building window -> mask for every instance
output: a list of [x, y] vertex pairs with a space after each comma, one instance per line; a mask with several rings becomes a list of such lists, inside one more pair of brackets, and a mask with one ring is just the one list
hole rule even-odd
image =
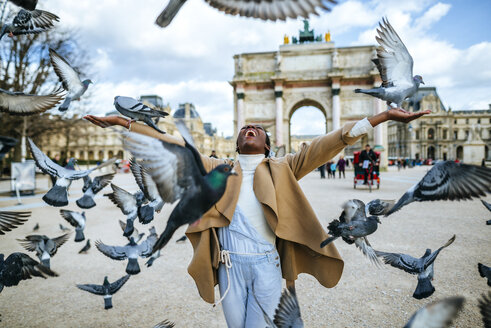
[[457, 124], [457, 119], [455, 119], [454, 122], [454, 124]]
[[478, 118], [477, 123], [480, 124], [481, 122], [480, 118], [479, 120]]
[[428, 131], [428, 135], [427, 136], [429, 140], [433, 140], [434, 138], [434, 129], [430, 128]]
[[418, 140], [419, 140], [419, 131], [416, 131], [415, 134], [415, 139]]
[[444, 140], [447, 139], [447, 131], [445, 128], [443, 131], [443, 138]]
[[465, 139], [467, 140], [469, 136], [469, 130], [466, 130], [465, 133]]
[[469, 124], [469, 119], [466, 119], [465, 123], [466, 121], [466, 124]]

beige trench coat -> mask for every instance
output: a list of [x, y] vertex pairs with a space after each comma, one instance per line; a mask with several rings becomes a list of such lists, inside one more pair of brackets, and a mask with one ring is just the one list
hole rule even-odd
[[[253, 186], [256, 197], [262, 205], [266, 220], [277, 237], [276, 247], [280, 255], [283, 278], [290, 284], [302, 273], [312, 274], [324, 287], [334, 287], [338, 282], [342, 274], [344, 263], [333, 243], [321, 249], [319, 244], [328, 236], [321, 225], [297, 181], [321, 165], [327, 162], [347, 146], [353, 144], [363, 136], [353, 137], [347, 135], [355, 123], [347, 123], [343, 128], [316, 138], [308, 146], [304, 146], [299, 152], [279, 158], [265, 158], [256, 168]], [[204, 215], [197, 225], [188, 227], [186, 233], [195, 251], [187, 271], [195, 281], [200, 295], [206, 302], [214, 303], [214, 286], [218, 283], [217, 270], [219, 266], [219, 246], [216, 229], [230, 224], [238, 200], [242, 178], [240, 165], [237, 161], [234, 166], [239, 176], [231, 176], [227, 183], [227, 189], [221, 200]], [[131, 127], [131, 131], [155, 137], [163, 140], [182, 144], [182, 140], [177, 140], [173, 137], [161, 134], [151, 128], [134, 122]], [[204, 166], [207, 171], [226, 161], [202, 156]]]

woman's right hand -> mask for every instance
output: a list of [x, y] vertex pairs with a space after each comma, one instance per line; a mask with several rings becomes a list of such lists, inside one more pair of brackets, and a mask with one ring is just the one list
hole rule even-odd
[[108, 116], [100, 117], [91, 115], [87, 115], [83, 118], [94, 124], [100, 127], [105, 128], [111, 126], [115, 126], [117, 125], [122, 126], [128, 128], [129, 124], [129, 120], [119, 116]]

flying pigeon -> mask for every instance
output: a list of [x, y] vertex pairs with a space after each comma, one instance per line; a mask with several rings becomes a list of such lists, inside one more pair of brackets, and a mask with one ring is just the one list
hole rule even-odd
[[128, 117], [134, 121], [142, 121], [159, 132], [161, 133], [165, 133], [164, 131], [160, 130], [152, 120], [152, 117], [164, 117], [168, 115], [168, 113], [163, 111], [153, 109], [147, 106], [133, 98], [129, 97], [119, 96], [114, 97], [114, 105], [118, 112], [119, 112], [123, 115]]
[[60, 230], [65, 231], [69, 231], [70, 229], [66, 227], [61, 224], [59, 224]]
[[220, 164], [207, 174], [198, 152], [185, 138], [185, 147], [163, 141], [137, 133], [123, 132], [126, 137], [124, 141], [124, 148], [130, 151], [148, 173], [156, 184], [163, 202], [170, 203], [180, 200], [171, 213], [164, 231], [160, 236], [154, 247], [154, 252], [164, 247], [178, 228], [185, 224], [190, 224], [200, 219], [203, 214], [219, 201], [225, 191], [227, 180], [230, 175], [237, 175], [228, 164]]
[[262, 311], [267, 327], [276, 328], [276, 327], [281, 328], [303, 328], [304, 326], [303, 320], [302, 320], [298, 301], [295, 290], [290, 287], [284, 290], [281, 296], [280, 301], [276, 310], [273, 320], [271, 319], [261, 305], [256, 296], [255, 293], [253, 293], [257, 303]]
[[85, 246], [79, 251], [79, 254], [87, 254], [88, 250], [91, 248], [90, 239], [88, 239]]
[[40, 228], [39, 223], [35, 223], [37, 224], [33, 227], [33, 231], [35, 231], [39, 230], [39, 226]]
[[53, 93], [46, 95], [25, 94], [21, 92], [13, 92], [2, 89], [0, 89], [0, 112], [5, 112], [12, 115], [19, 115], [24, 116], [42, 113], [52, 108], [62, 100], [64, 95], [62, 90], [58, 90]]
[[367, 203], [365, 209], [367, 215], [371, 215], [378, 216], [384, 215], [394, 206], [395, 202], [394, 200], [384, 200], [376, 199]]
[[74, 241], [76, 242], [80, 242], [86, 239], [83, 232], [85, 228], [86, 219], [85, 214], [85, 212], [80, 213], [75, 211], [65, 210], [61, 209], [60, 212], [61, 216], [72, 226], [75, 227], [76, 232]]
[[81, 198], [76, 201], [76, 204], [81, 208], [85, 209], [89, 209], [95, 206], [96, 204], [94, 200], [95, 195], [109, 184], [113, 178], [115, 174], [111, 173], [112, 174], [108, 174], [95, 177], [93, 180], [88, 176], [83, 177], [84, 184], [82, 190], [84, 194]]
[[446, 328], [451, 326], [453, 320], [455, 319], [462, 308], [465, 301], [464, 297], [460, 297], [451, 297], [438, 301], [430, 303], [422, 307], [411, 316], [404, 328]]
[[345, 202], [343, 211], [338, 219], [336, 219], [329, 223], [328, 228], [331, 237], [329, 237], [321, 243], [320, 248], [324, 247], [341, 236], [348, 244], [354, 243], [373, 264], [380, 265], [380, 262], [369, 242], [366, 236], [370, 235], [376, 231], [380, 222], [379, 218], [376, 216], [371, 216], [367, 217], [365, 211], [366, 206], [362, 201], [355, 199]]
[[4, 254], [0, 254], [0, 292], [6, 287], [17, 286], [21, 280], [31, 279], [33, 277], [40, 277], [46, 279], [47, 276], [58, 276], [57, 274], [45, 266], [36, 261], [26, 254], [18, 252], [10, 254], [4, 261]]
[[480, 309], [480, 313], [481, 313], [484, 325], [484, 328], [491, 328], [491, 292], [488, 292], [488, 295], [483, 294], [481, 299], [478, 301], [478, 305]]
[[[317, 8], [330, 11], [327, 2], [331, 4], [336, 4], [336, 0], [205, 0], [211, 7], [230, 15], [236, 15], [274, 21], [279, 20], [285, 21], [288, 18], [295, 18], [299, 17], [308, 18], [311, 13], [317, 15]], [[166, 7], [157, 18], [156, 24], [161, 27], [165, 27], [169, 25], [186, 0], [170, 0]]]
[[418, 275], [418, 283], [413, 295], [414, 298], [419, 299], [426, 298], [432, 295], [435, 290], [431, 282], [433, 280], [434, 272], [434, 263], [441, 250], [447, 247], [454, 242], [456, 236], [454, 235], [447, 243], [432, 253], [431, 249], [427, 249], [424, 255], [420, 258], [415, 258], [407, 254], [393, 253], [375, 251], [378, 257], [382, 257], [385, 264], [388, 264], [396, 268], [403, 270], [408, 273]]
[[31, 211], [25, 212], [0, 211], [0, 235], [4, 235], [6, 231], [7, 232], [11, 231], [11, 230], [16, 228], [20, 225], [22, 225], [29, 219], [25, 219], [31, 215]]
[[57, 178], [56, 182], [50, 190], [43, 196], [43, 200], [48, 204], [52, 206], [59, 207], [64, 206], [68, 204], [67, 188], [71, 180], [76, 180], [88, 175], [93, 171], [113, 163], [114, 161], [109, 160], [96, 167], [86, 170], [70, 170], [62, 167], [55, 163], [38, 148], [30, 138], [28, 138], [32, 155], [38, 168], [46, 174]]
[[150, 257], [149, 260], [148, 259], [146, 263], [145, 263], [147, 267], [151, 267], [156, 259], [160, 257], [161, 256], [161, 252], [159, 249], [158, 251], [153, 253]]
[[482, 264], [483, 263], [478, 263], [478, 269], [480, 276], [485, 278], [487, 279], [487, 283], [491, 288], [491, 268], [487, 266]]
[[[133, 228], [133, 232], [128, 236], [125, 237], [130, 241], [132, 237], [137, 244], [141, 239], [142, 239], [145, 234], [146, 233], [139, 233], [138, 229], [137, 228]], [[126, 229], [126, 223], [120, 220], [119, 221], [120, 226], [123, 231], [123, 233]]]
[[9, 37], [13, 37], [14, 35], [31, 34], [35, 34], [43, 32], [48, 30], [54, 27], [54, 21], [59, 22], [59, 17], [56, 15], [47, 11], [39, 10], [29, 10], [21, 9], [14, 18], [11, 24], [4, 24], [0, 33], [0, 40], [7, 32]]
[[36, 9], [37, 4], [38, 0], [10, 0], [11, 3], [15, 4], [15, 5], [31, 11]]
[[103, 285], [89, 284], [77, 284], [76, 286], [80, 289], [91, 293], [97, 295], [103, 296], [104, 300], [104, 305], [105, 305], [104, 309], [108, 309], [112, 308], [112, 296], [127, 282], [131, 275], [127, 275], [123, 277], [112, 283], [109, 283], [107, 275], [104, 279]]
[[56, 74], [61, 82], [63, 87], [68, 93], [65, 98], [65, 100], [59, 108], [61, 112], [68, 110], [71, 101], [79, 100], [81, 96], [85, 93], [88, 87], [92, 82], [90, 79], [88, 79], [81, 81], [79, 74], [68, 62], [66, 59], [61, 56], [54, 50], [50, 48], [49, 51], [52, 64]]
[[154, 216], [154, 212], [159, 213], [163, 207], [164, 203], [158, 192], [157, 186], [156, 185], [148, 173], [142, 168], [140, 164], [136, 162], [133, 157], [130, 161], [130, 168], [140, 189], [143, 193], [145, 197], [149, 202], [147, 205], [142, 206], [138, 209], [138, 213], [139, 221], [144, 224], [148, 224], [153, 220]]
[[134, 228], [134, 221], [137, 217], [139, 208], [142, 206], [146, 199], [143, 192], [139, 191], [133, 194], [132, 194], [121, 188], [111, 183], [112, 193], [105, 194], [123, 213], [127, 217], [126, 228], [123, 235], [126, 237], [130, 236], [133, 232]]
[[69, 239], [70, 233], [66, 233], [58, 237], [52, 239], [44, 235], [29, 235], [24, 238], [26, 239], [17, 239], [24, 248], [28, 251], [32, 252], [36, 252], [36, 254], [43, 265], [49, 268], [50, 266], [50, 258], [54, 256], [59, 248]]
[[382, 84], [379, 88], [365, 89], [355, 89], [354, 93], [362, 93], [370, 95], [386, 101], [389, 106], [400, 108], [404, 100], [417, 92], [420, 84], [424, 84], [423, 79], [420, 75], [412, 76], [413, 72], [413, 60], [407, 49], [387, 19], [383, 18], [383, 24], [379, 23], [380, 30], [377, 31], [380, 37], [375, 37], [381, 47], [377, 48], [377, 58], [372, 60], [377, 67], [382, 80]]
[[128, 263], [126, 268], [126, 272], [131, 275], [137, 274], [141, 271], [138, 262], [138, 257], [149, 257], [152, 253], [152, 249], [157, 239], [157, 234], [152, 234], [147, 237], [147, 239], [140, 244], [136, 243], [133, 238], [130, 238], [130, 243], [124, 246], [109, 246], [104, 244], [100, 241], [96, 241], [95, 245], [100, 252], [114, 260], [123, 260], [128, 259]]
[[153, 328], [171, 328], [175, 327], [175, 323], [171, 322], [167, 320], [165, 320], [161, 322], [154, 326]]
[[0, 136], [0, 161], [4, 158], [13, 147], [17, 144], [18, 140], [14, 138], [5, 136]]
[[186, 241], [187, 240], [187, 236], [185, 235], [182, 236], [182, 237], [176, 240], [176, 243], [182, 243]]
[[386, 216], [390, 215], [410, 203], [416, 201], [453, 200], [462, 200], [485, 196], [487, 192], [491, 192], [491, 168], [459, 163], [452, 161], [443, 161], [435, 164], [419, 182], [408, 190], [387, 213]]

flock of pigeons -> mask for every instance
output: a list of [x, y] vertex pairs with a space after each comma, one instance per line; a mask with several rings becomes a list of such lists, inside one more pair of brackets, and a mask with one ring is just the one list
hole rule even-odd
[[[113, 260], [128, 260], [126, 275], [112, 283], [105, 277], [102, 285], [90, 284], [78, 284], [79, 289], [103, 296], [106, 310], [112, 307], [112, 296], [134, 275], [141, 271], [138, 262], [139, 257], [148, 258], [148, 267], [160, 256], [160, 252], [180, 226], [194, 223], [222, 197], [229, 176], [235, 174], [232, 167], [226, 164], [220, 165], [210, 172], [206, 172], [189, 132], [177, 124], [184, 139], [184, 146], [166, 142], [132, 132], [121, 132], [124, 138], [124, 147], [132, 154], [131, 169], [139, 189], [136, 193], [131, 193], [111, 183], [114, 174], [101, 175], [92, 179], [89, 175], [96, 170], [114, 163], [112, 159], [88, 170], [69, 170], [53, 162], [28, 138], [30, 150], [38, 168], [55, 179], [55, 185], [42, 197], [46, 203], [57, 208], [68, 205], [68, 189], [73, 180], [84, 179], [83, 196], [75, 202], [80, 208], [89, 209], [97, 206], [93, 197], [110, 183], [112, 192], [105, 195], [126, 215], [126, 222], [119, 221], [128, 244], [121, 246], [109, 246], [98, 240], [95, 244], [98, 250]], [[433, 253], [429, 248], [420, 259], [404, 254], [375, 251], [366, 237], [375, 232], [382, 215], [388, 216], [413, 201], [456, 200], [480, 197], [491, 191], [491, 169], [446, 161], [436, 164], [419, 183], [407, 191], [398, 202], [375, 200], [367, 204], [355, 199], [346, 203], [339, 219], [331, 222], [328, 227], [331, 236], [321, 243], [321, 248], [340, 237], [347, 243], [354, 244], [376, 265], [384, 263], [418, 276], [418, 283], [413, 296], [418, 299], [429, 297], [435, 290], [431, 282], [434, 276], [434, 263], [440, 251], [454, 242], [455, 235]], [[388, 21], [384, 18], [376, 39], [381, 46], [377, 51], [377, 58], [373, 60], [381, 75], [382, 85], [374, 89], [354, 91], [385, 100], [389, 106], [400, 108], [403, 101], [415, 93], [423, 80], [420, 75], [412, 76], [413, 60], [404, 44]], [[0, 110], [13, 115], [31, 115], [41, 113], [64, 101], [58, 109], [63, 112], [69, 108], [71, 101], [80, 99], [92, 81], [81, 80], [77, 71], [54, 50], [50, 48], [49, 55], [55, 72], [62, 83], [62, 88], [43, 96], [0, 90]], [[13, 253], [6, 258], [0, 253], [0, 291], [5, 287], [15, 286], [22, 280], [38, 277], [58, 276], [50, 267], [50, 259], [70, 237], [69, 229], [60, 224], [63, 235], [53, 238], [42, 235], [29, 235], [19, 241], [27, 251], [35, 252], [40, 262], [23, 253]], [[274, 20], [301, 16], [306, 17], [318, 8], [329, 9], [326, 0], [205, 0], [212, 6], [228, 14]], [[0, 37], [42, 32], [52, 28], [59, 17], [49, 12], [36, 9], [37, 0], [10, 0], [21, 8], [10, 24], [3, 24]], [[412, 316], [405, 327], [447, 327], [462, 307], [463, 297], [453, 297], [424, 306]], [[272, 327], [303, 327], [298, 301], [294, 290], [286, 289], [283, 294], [273, 320], [264, 312], [266, 323]], [[119, 96], [114, 98], [114, 106], [123, 115], [145, 123], [161, 133], [153, 119], [164, 117], [169, 113], [154, 110], [132, 98]], [[150, 227], [148, 237], [142, 241], [144, 235], [135, 228], [134, 220], [138, 219], [141, 224], [149, 224], [166, 203], [179, 201], [170, 215], [165, 229], [159, 237], [154, 227]], [[75, 230], [75, 242], [85, 241], [86, 213], [60, 209], [60, 214]], [[4, 212], [0, 213], [0, 235], [25, 223], [31, 212]], [[171, 0], [155, 23], [163, 27], [168, 25], [186, 0]], [[479, 302], [486, 328], [491, 326], [491, 293]], [[479, 273], [491, 283], [491, 269], [479, 262]], [[85, 254], [91, 246], [89, 238], [80, 252]], [[164, 321], [154, 327], [173, 327], [173, 323]], [[483, 201], [484, 205], [491, 210], [491, 205]]]

